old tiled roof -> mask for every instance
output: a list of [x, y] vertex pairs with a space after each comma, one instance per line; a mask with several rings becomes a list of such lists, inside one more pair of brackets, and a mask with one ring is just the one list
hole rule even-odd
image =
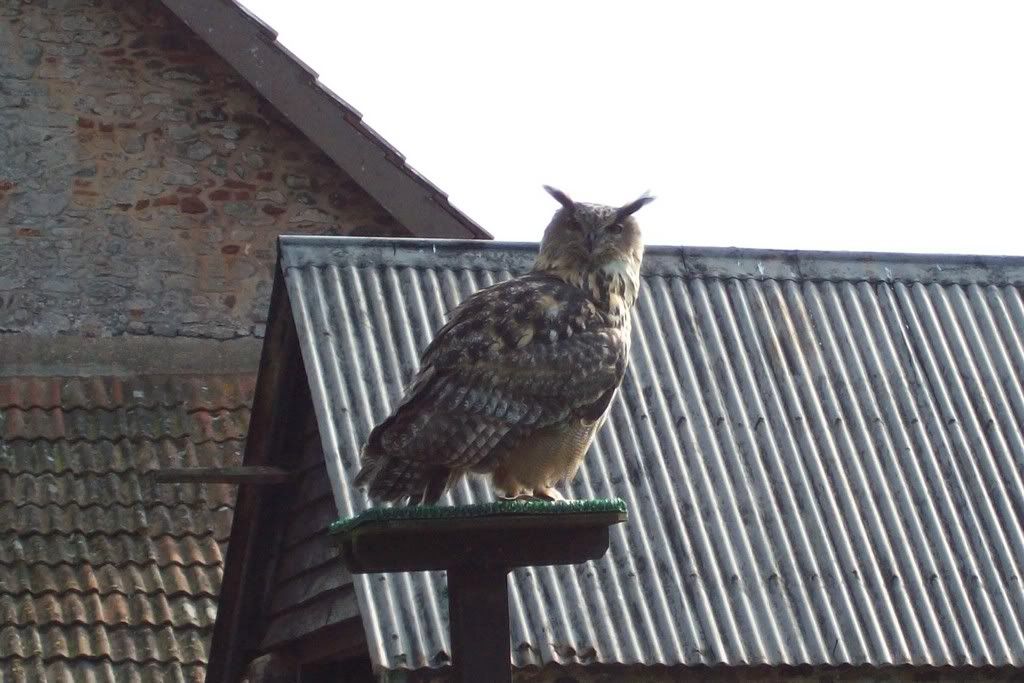
[[156, 468], [230, 465], [239, 462], [255, 383], [252, 375], [191, 375], [129, 378], [0, 378], [0, 671], [16, 680], [202, 681], [213, 627], [234, 497], [233, 486], [205, 484], [154, 485], [146, 475]]

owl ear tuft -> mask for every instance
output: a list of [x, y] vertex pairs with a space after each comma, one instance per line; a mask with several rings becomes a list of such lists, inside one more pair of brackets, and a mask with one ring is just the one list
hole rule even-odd
[[574, 206], [574, 202], [562, 191], [547, 185], [543, 185], [544, 189], [564, 207], [570, 209]]
[[656, 198], [647, 193], [646, 193], [637, 199], [619, 208], [617, 212], [617, 216], [619, 220], [623, 219], [631, 215], [650, 202], [652, 202]]

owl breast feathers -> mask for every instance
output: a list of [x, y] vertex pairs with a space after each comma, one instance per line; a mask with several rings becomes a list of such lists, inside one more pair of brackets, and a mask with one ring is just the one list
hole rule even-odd
[[422, 355], [419, 372], [392, 414], [372, 430], [364, 447], [356, 485], [366, 486], [372, 500], [434, 503], [465, 472], [491, 474], [495, 488], [507, 496], [530, 495], [560, 497], [551, 487], [575, 474], [624, 376], [629, 348], [629, 311], [614, 307], [609, 299], [626, 288], [625, 283], [615, 284], [623, 268], [604, 268], [604, 276], [588, 279], [585, 267], [572, 274], [561, 267], [535, 269], [531, 273], [481, 290], [459, 305]]

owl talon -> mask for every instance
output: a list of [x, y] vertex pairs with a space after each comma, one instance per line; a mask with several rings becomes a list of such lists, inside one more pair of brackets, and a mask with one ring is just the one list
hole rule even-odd
[[548, 487], [536, 489], [533, 496], [537, 499], [544, 500], [551, 502], [565, 501], [565, 497], [556, 489]]
[[498, 500], [505, 501], [517, 501], [534, 500], [534, 497], [530, 494], [522, 492], [519, 492], [514, 494], [510, 493], [502, 493], [497, 496]]

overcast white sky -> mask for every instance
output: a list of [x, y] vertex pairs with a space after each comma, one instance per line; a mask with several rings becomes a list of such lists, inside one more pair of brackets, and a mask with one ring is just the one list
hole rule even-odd
[[579, 200], [618, 205], [649, 189], [659, 198], [638, 215], [649, 243], [815, 249], [1024, 254], [1024, 3], [932, 0], [633, 2], [419, 2], [328, 2], [324, 0], [244, 0], [248, 7], [278, 31], [282, 42], [320, 73], [321, 80], [363, 113], [366, 121], [407, 156], [409, 163], [449, 194], [452, 202], [500, 239], [537, 240], [556, 205], [540, 187], [552, 183]]

